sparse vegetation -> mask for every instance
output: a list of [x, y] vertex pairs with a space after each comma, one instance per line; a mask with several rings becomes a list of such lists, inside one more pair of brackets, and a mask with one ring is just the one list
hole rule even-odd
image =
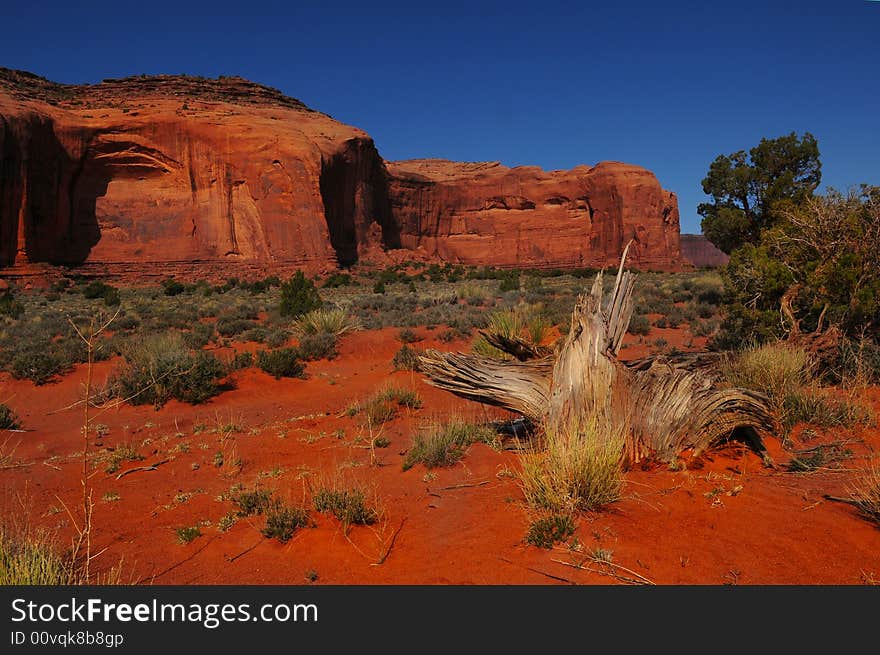
[[184, 526], [174, 529], [179, 543], [184, 544], [188, 544], [203, 534], [198, 526]]
[[621, 460], [623, 438], [611, 434], [594, 423], [561, 431], [549, 431], [545, 436], [543, 450], [523, 455], [520, 479], [522, 488], [528, 504], [539, 510], [564, 515], [584, 510], [589, 511], [596, 510], [619, 499], [623, 483]]
[[526, 542], [540, 548], [551, 549], [555, 544], [563, 542], [574, 534], [576, 526], [573, 518], [568, 514], [548, 514], [535, 519], [530, 525], [526, 538]]
[[265, 513], [269, 508], [272, 502], [272, 494], [269, 490], [263, 489], [256, 489], [249, 491], [239, 490], [233, 493], [230, 499], [237, 509], [236, 513], [238, 517], [246, 517]]
[[149, 403], [161, 408], [170, 398], [197, 405], [220, 393], [220, 382], [226, 372], [222, 363], [210, 354], [200, 351], [193, 351], [186, 347], [180, 335], [173, 333], [154, 335], [128, 342], [122, 350], [124, 361], [116, 370], [108, 382], [108, 386], [116, 396], [136, 405]]
[[880, 525], [880, 469], [873, 465], [871, 468], [864, 472], [859, 480], [850, 488], [850, 498], [855, 506], [865, 518], [879, 525]]
[[403, 465], [403, 470], [408, 470], [417, 463], [422, 463], [428, 468], [450, 466], [460, 460], [469, 446], [474, 443], [480, 442], [492, 445], [496, 445], [500, 442], [496, 431], [489, 426], [470, 423], [463, 421], [454, 421], [443, 425], [429, 429], [415, 436], [411, 447], [407, 452]]
[[121, 443], [107, 456], [107, 463], [105, 467], [105, 472], [110, 473], [114, 473], [118, 471], [122, 463], [129, 461], [142, 461], [144, 458], [138, 451], [137, 447], [132, 443]]
[[397, 352], [394, 357], [392, 363], [395, 370], [401, 370], [418, 371], [419, 367], [418, 350], [410, 347], [409, 345], [404, 344]]
[[10, 430], [21, 428], [19, 416], [10, 408], [5, 404], [0, 403], [0, 430]]
[[276, 501], [270, 505], [266, 513], [266, 524], [261, 531], [262, 535], [268, 538], [275, 538], [283, 543], [289, 540], [297, 529], [307, 527], [311, 524], [307, 510], [297, 507], [288, 506]]
[[300, 351], [296, 348], [284, 348], [270, 351], [259, 351], [257, 358], [257, 364], [260, 369], [278, 379], [285, 377], [290, 378], [301, 377], [304, 375], [305, 367], [300, 360]]
[[348, 488], [335, 484], [322, 486], [316, 489], [313, 495], [313, 502], [316, 511], [333, 515], [346, 526], [354, 525], [369, 525], [375, 523], [378, 519], [378, 512], [367, 502], [367, 495], [364, 489], [354, 487]]

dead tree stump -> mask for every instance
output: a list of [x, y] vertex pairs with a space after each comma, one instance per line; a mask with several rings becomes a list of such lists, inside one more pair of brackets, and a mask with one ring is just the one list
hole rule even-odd
[[[430, 384], [470, 400], [498, 406], [520, 414], [546, 430], [570, 429], [591, 422], [602, 426], [610, 441], [623, 435], [623, 458], [631, 464], [649, 457], [671, 462], [687, 449], [697, 455], [710, 446], [729, 437], [738, 429], [745, 429], [758, 449], [763, 450], [757, 431], [773, 429], [766, 397], [751, 390], [721, 386], [712, 368], [711, 357], [684, 357], [672, 362], [650, 357], [628, 365], [616, 358], [633, 312], [632, 295], [636, 275], [623, 269], [626, 253], [625, 249], [610, 297], [603, 299], [603, 274], [598, 273], [589, 292], [578, 298], [571, 317], [570, 331], [554, 353], [530, 360], [528, 347], [514, 339], [492, 344], [517, 357], [517, 361], [500, 361], [482, 357], [429, 350], [420, 356], [421, 369]], [[546, 354], [533, 349], [535, 357]]]

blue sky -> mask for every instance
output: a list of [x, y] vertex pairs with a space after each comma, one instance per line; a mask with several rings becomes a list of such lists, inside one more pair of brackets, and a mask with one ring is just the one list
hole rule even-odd
[[444, 2], [441, 6], [383, 2], [283, 3], [174, 3], [152, 0], [140, 4], [115, 2], [66, 3], [9, 3], [4, 7], [0, 66], [25, 69], [60, 82], [79, 83], [135, 74], [184, 73], [208, 76], [238, 75], [275, 87], [340, 120], [369, 131], [385, 159], [436, 157], [470, 161], [499, 160], [508, 165], [537, 164], [549, 170], [616, 159], [653, 169], [664, 186], [678, 194], [684, 232], [700, 231], [696, 205], [704, 199], [700, 183], [715, 155], [753, 147], [761, 138], [810, 131], [819, 139], [824, 184], [844, 189], [862, 182], [880, 183], [880, 3], [863, 0], [784, 2], [545, 2], [517, 3]]

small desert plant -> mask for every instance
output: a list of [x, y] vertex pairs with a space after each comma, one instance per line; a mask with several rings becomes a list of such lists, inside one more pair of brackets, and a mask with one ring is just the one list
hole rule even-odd
[[348, 413], [351, 417], [363, 412], [366, 423], [370, 426], [379, 426], [393, 419], [397, 414], [398, 407], [405, 407], [411, 409], [419, 409], [422, 405], [422, 401], [417, 392], [413, 390], [400, 387], [387, 387], [375, 393], [363, 403], [356, 403], [349, 408]]
[[627, 330], [630, 334], [642, 336], [647, 336], [651, 330], [651, 323], [647, 316], [641, 314], [637, 314], [632, 317]]
[[253, 354], [249, 352], [243, 351], [235, 354], [227, 364], [227, 370], [234, 371], [245, 369], [253, 366], [254, 362]]
[[397, 336], [398, 340], [405, 344], [411, 344], [422, 340], [414, 330], [410, 328], [404, 328], [399, 331]]
[[799, 452], [786, 464], [786, 468], [790, 471], [803, 473], [830, 468], [842, 460], [852, 457], [852, 452], [839, 444], [823, 444], [805, 451]]
[[126, 461], [140, 461], [145, 458], [139, 454], [136, 446], [132, 443], [121, 443], [110, 454], [107, 459], [107, 464], [105, 468], [105, 472], [110, 473], [114, 473], [118, 471], [122, 463]]
[[534, 508], [555, 513], [571, 513], [581, 510], [595, 510], [620, 498], [623, 483], [621, 463], [623, 439], [609, 430], [600, 428], [597, 421], [581, 426], [548, 430], [544, 439], [544, 450], [524, 455], [522, 459], [521, 484], [527, 502]]
[[270, 507], [273, 501], [272, 495], [271, 491], [263, 489], [255, 489], [250, 491], [239, 490], [233, 493], [230, 499], [237, 509], [236, 514], [239, 517], [244, 517], [261, 514], [265, 513]]
[[852, 427], [860, 423], [869, 423], [871, 418], [869, 410], [864, 406], [849, 398], [837, 398], [821, 391], [813, 386], [802, 389], [793, 390], [784, 396], [780, 420], [786, 435], [797, 423], [806, 423], [821, 427]]
[[350, 315], [347, 309], [337, 307], [333, 308], [318, 308], [302, 315], [296, 322], [294, 326], [294, 333], [301, 337], [306, 335], [327, 334], [339, 337], [347, 332], [359, 329], [359, 322], [357, 318]]
[[366, 401], [359, 410], [363, 412], [366, 422], [371, 426], [379, 426], [393, 419], [397, 414], [397, 409], [394, 404], [378, 396], [374, 396]]
[[124, 363], [118, 366], [108, 383], [109, 387], [120, 397], [135, 405], [151, 403], [159, 408], [172, 398], [193, 404], [204, 402], [220, 392], [219, 380], [225, 375], [224, 367], [220, 361], [208, 353], [188, 350], [179, 334], [160, 334], [128, 342], [123, 350]]
[[419, 357], [419, 351], [405, 344], [396, 353], [392, 361], [393, 366], [395, 370], [403, 370], [418, 371], [420, 366]]
[[300, 354], [297, 348], [284, 348], [280, 349], [267, 351], [259, 351], [257, 359], [257, 364], [260, 369], [278, 379], [285, 377], [302, 377], [304, 372], [305, 368], [299, 358]]
[[880, 525], [880, 469], [872, 465], [850, 489], [850, 497], [854, 506], [869, 520]]
[[29, 379], [37, 386], [45, 384], [56, 376], [69, 371], [72, 367], [70, 362], [60, 355], [55, 348], [27, 348], [14, 355], [8, 368], [15, 379]]
[[534, 345], [541, 345], [545, 339], [548, 333], [550, 327], [550, 323], [544, 315], [536, 311], [532, 311], [525, 319], [525, 331], [530, 342]]
[[526, 538], [526, 542], [540, 548], [550, 549], [557, 543], [563, 542], [574, 534], [576, 525], [570, 514], [549, 514], [538, 518], [531, 523]]
[[308, 527], [311, 523], [309, 518], [308, 511], [303, 508], [287, 506], [279, 502], [272, 503], [266, 513], [266, 526], [261, 530], [261, 534], [268, 538], [276, 538], [283, 543], [289, 540], [298, 528]]
[[67, 585], [75, 582], [75, 573], [70, 562], [61, 556], [45, 533], [30, 530], [24, 531], [13, 530], [5, 525], [0, 525], [0, 585]]
[[749, 348], [736, 355], [725, 364], [724, 373], [729, 382], [738, 387], [744, 387], [762, 392], [768, 397], [774, 409], [781, 415], [786, 397], [799, 391], [812, 379], [812, 364], [808, 355], [804, 350], [781, 343], [770, 343]]
[[17, 414], [5, 404], [0, 403], [0, 430], [20, 429], [20, 420]]
[[403, 470], [407, 470], [417, 463], [422, 463], [428, 468], [450, 466], [460, 460], [469, 446], [474, 443], [479, 442], [490, 444], [497, 444], [498, 438], [497, 433], [490, 427], [462, 421], [455, 421], [427, 430], [414, 437], [412, 445], [407, 453], [403, 465]]
[[[512, 310], [492, 313], [485, 332], [508, 338], [518, 338], [523, 329], [523, 322], [519, 312]], [[472, 349], [475, 354], [485, 357], [502, 360], [511, 360], [512, 356], [489, 344], [485, 337], [480, 335], [473, 342]]]
[[321, 332], [313, 334], [302, 335], [299, 340], [299, 344], [296, 349], [301, 359], [308, 361], [314, 361], [322, 359], [332, 359], [338, 355], [337, 344], [337, 338], [334, 334], [326, 332]]
[[413, 409], [417, 409], [422, 407], [422, 401], [419, 395], [415, 390], [399, 387], [390, 386], [381, 390], [376, 396], [381, 400], [397, 403], [398, 406]]
[[203, 534], [198, 526], [183, 526], [175, 529], [175, 533], [180, 544], [188, 544]]
[[313, 501], [316, 511], [333, 515], [346, 526], [354, 524], [369, 525], [375, 523], [379, 517], [377, 511], [368, 504], [366, 492], [360, 488], [345, 488], [337, 484], [318, 487], [313, 494]]

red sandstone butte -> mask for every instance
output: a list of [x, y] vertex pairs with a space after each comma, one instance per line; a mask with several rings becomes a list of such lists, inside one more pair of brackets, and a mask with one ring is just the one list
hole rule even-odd
[[635, 239], [628, 262], [637, 268], [672, 269], [681, 267], [678, 208], [675, 195], [662, 189], [655, 176], [645, 168], [611, 161], [562, 171], [546, 171], [534, 166], [509, 168], [497, 162], [467, 163], [427, 159], [387, 163], [393, 215], [400, 228], [401, 245], [409, 249], [421, 248], [443, 260], [460, 263], [541, 268], [603, 266], [616, 264], [627, 241]]
[[328, 267], [353, 264], [366, 255], [430, 258], [464, 263], [531, 267], [601, 266], [614, 263], [628, 239], [637, 239], [630, 263], [643, 268], [672, 269], [681, 267], [677, 203], [674, 194], [663, 190], [652, 173], [637, 166], [608, 162], [561, 171], [429, 160], [385, 163], [366, 132], [343, 124], [273, 89], [235, 77], [212, 79], [182, 76], [131, 77], [92, 85], [59, 85], [29, 73], [0, 68], [0, 267], [20, 268], [34, 263], [149, 266], [194, 265], [203, 270], [237, 264]]

